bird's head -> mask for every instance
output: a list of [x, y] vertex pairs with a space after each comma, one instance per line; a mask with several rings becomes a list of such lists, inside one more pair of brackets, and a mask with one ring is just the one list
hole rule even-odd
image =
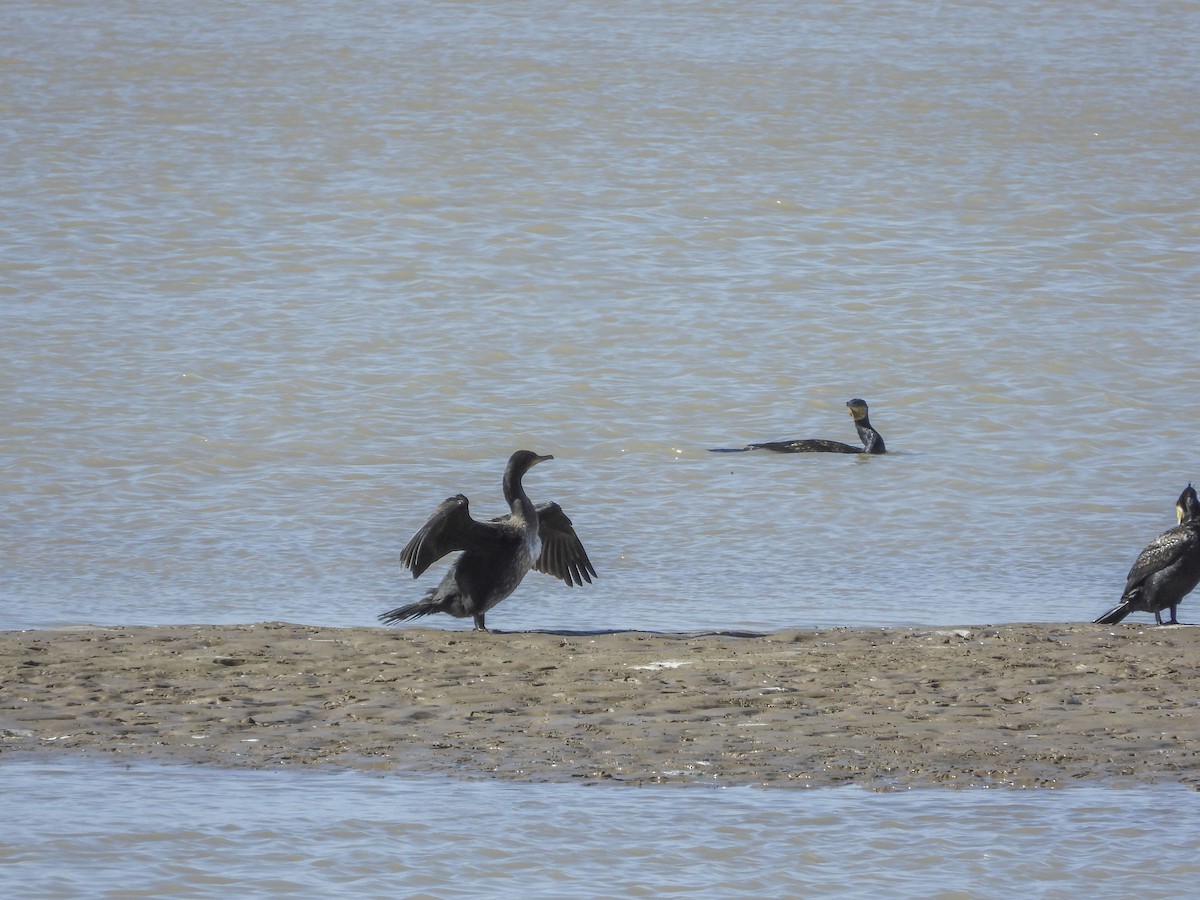
[[511, 455], [507, 465], [508, 472], [512, 474], [523, 474], [536, 465], [542, 462], [553, 459], [553, 455], [540, 455], [529, 450], [518, 450]]
[[868, 406], [865, 400], [856, 398], [847, 401], [846, 405], [851, 416], [856, 422], [868, 419]]
[[1177, 520], [1179, 524], [1200, 519], [1200, 501], [1193, 486], [1189, 483], [1178, 499], [1176, 505]]

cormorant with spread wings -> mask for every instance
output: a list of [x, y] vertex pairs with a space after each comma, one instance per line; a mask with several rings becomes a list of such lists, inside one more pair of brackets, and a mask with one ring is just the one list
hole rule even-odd
[[569, 586], [590, 582], [596, 573], [567, 515], [553, 502], [534, 505], [525, 492], [521, 479], [530, 468], [554, 457], [520, 449], [509, 458], [502, 485], [510, 513], [483, 523], [470, 516], [467, 497], [460, 494], [442, 501], [426, 524], [414, 535], [401, 552], [401, 562], [418, 578], [429, 566], [450, 552], [462, 550], [439, 584], [420, 601], [382, 613], [379, 617], [386, 625], [438, 612], [462, 618], [473, 617], [475, 630], [486, 631], [485, 613], [513, 593], [531, 568], [563, 580]]

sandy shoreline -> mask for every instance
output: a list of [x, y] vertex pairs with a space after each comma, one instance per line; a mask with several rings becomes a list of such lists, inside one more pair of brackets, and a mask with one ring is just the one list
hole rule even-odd
[[1183, 783], [1200, 787], [1200, 718], [1196, 696], [1200, 629], [1137, 625], [1027, 624], [954, 628], [860, 628], [739, 635], [516, 633], [480, 634], [429, 628], [341, 629], [278, 623], [250, 625], [95, 628], [0, 633], [0, 753], [69, 753], [258, 768], [313, 765], [533, 781], [817, 785], [857, 783], [868, 787]]

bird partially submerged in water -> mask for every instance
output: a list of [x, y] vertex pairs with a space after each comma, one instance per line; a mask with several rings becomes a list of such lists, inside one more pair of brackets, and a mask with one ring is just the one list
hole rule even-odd
[[502, 486], [511, 513], [485, 522], [476, 521], [469, 513], [467, 496], [460, 494], [443, 501], [423, 527], [414, 535], [401, 552], [401, 562], [417, 578], [432, 564], [450, 552], [462, 550], [441, 581], [421, 601], [385, 612], [378, 617], [385, 625], [434, 613], [473, 618], [475, 630], [486, 631], [485, 613], [513, 593], [531, 568], [563, 580], [569, 586], [590, 582], [596, 573], [567, 515], [553, 501], [534, 506], [523, 488], [522, 478], [530, 468], [554, 457], [520, 449], [508, 459]]
[[1119, 604], [1096, 620], [1097, 624], [1113, 625], [1121, 621], [1132, 612], [1153, 612], [1157, 624], [1163, 624], [1161, 614], [1166, 609], [1170, 610], [1169, 624], [1178, 624], [1177, 608], [1182, 599], [1200, 583], [1200, 502], [1190, 482], [1178, 499], [1176, 505], [1178, 525], [1162, 533], [1141, 552], [1131, 569]]
[[887, 453], [886, 446], [881, 436], [872, 426], [869, 419], [867, 402], [856, 397], [846, 403], [863, 446], [857, 447], [837, 441], [821, 439], [807, 439], [753, 443], [739, 448], [712, 448], [712, 452], [741, 452], [758, 449], [789, 453], [806, 452], [825, 452], [855, 454], [862, 453], [875, 455]]

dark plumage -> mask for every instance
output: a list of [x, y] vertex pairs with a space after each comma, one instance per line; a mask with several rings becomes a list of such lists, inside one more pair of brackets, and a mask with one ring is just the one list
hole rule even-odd
[[758, 449], [789, 453], [804, 452], [826, 452], [856, 454], [862, 453], [874, 455], [887, 453], [884, 441], [878, 432], [871, 426], [868, 413], [868, 405], [864, 400], [856, 398], [845, 403], [854, 421], [863, 447], [857, 447], [837, 441], [821, 439], [808, 439], [752, 443], [740, 448], [713, 448], [711, 452], [741, 452]]
[[1177, 608], [1182, 599], [1200, 583], [1200, 502], [1190, 482], [1175, 504], [1179, 525], [1162, 533], [1141, 552], [1131, 569], [1119, 604], [1096, 620], [1097, 624], [1113, 625], [1121, 621], [1132, 612], [1149, 612], [1154, 614], [1157, 624], [1162, 624], [1161, 612], [1170, 609], [1169, 624], [1178, 624]]
[[531, 568], [563, 580], [569, 586], [591, 581], [595, 571], [569, 519], [556, 502], [534, 505], [523, 488], [522, 478], [531, 467], [554, 457], [520, 449], [509, 458], [503, 480], [504, 495], [511, 513], [483, 523], [470, 517], [467, 497], [461, 494], [445, 499], [401, 551], [401, 561], [417, 578], [433, 563], [452, 551], [462, 550], [439, 584], [427, 593], [424, 600], [380, 614], [379, 619], [388, 624], [439, 612], [458, 617], [473, 617], [475, 630], [486, 631], [485, 613], [510, 595]]

